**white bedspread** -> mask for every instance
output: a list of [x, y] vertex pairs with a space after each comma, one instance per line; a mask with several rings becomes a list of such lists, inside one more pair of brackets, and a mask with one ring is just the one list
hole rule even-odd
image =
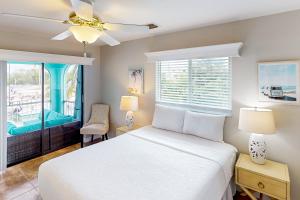
[[38, 176], [39, 188], [43, 200], [220, 200], [224, 193], [232, 176], [236, 153], [236, 149], [232, 146], [228, 144], [210, 141], [193, 136], [176, 133], [158, 129], [148, 126], [112, 139], [76, 151], [48, 161], [41, 165]]

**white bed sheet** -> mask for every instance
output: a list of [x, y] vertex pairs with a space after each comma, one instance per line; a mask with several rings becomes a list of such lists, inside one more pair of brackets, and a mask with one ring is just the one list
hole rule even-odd
[[41, 165], [38, 176], [39, 188], [43, 200], [122, 200], [219, 200], [223, 197], [233, 173], [233, 168], [236, 155], [236, 149], [232, 146], [225, 143], [215, 142], [188, 135], [162, 130], [147, 126], [107, 141], [87, 147], [51, 160]]

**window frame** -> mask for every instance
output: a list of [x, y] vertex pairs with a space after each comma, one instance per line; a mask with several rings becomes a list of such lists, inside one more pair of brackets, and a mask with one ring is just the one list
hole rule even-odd
[[[6, 85], [8, 93], [6, 102], [7, 104], [6, 108], [7, 110], [7, 115], [9, 112], [9, 107], [11, 107], [15, 106], [9, 97], [10, 97], [10, 93], [9, 91], [11, 87], [11, 85], [15, 85], [10, 83], [9, 84], [10, 77], [11, 79], [12, 74], [10, 70], [11, 67], [15, 67], [19, 65], [23, 66], [22, 70], [28, 70], [27, 67], [32, 67], [32, 69], [37, 69], [38, 71], [38, 77], [40, 81], [39, 81], [38, 85], [35, 86], [39, 86], [40, 88], [39, 90], [41, 94], [39, 99], [35, 100], [37, 101], [31, 102], [29, 103], [25, 100], [18, 102], [20, 103], [19, 105], [23, 107], [23, 108], [29, 105], [42, 104], [43, 100], [42, 100], [44, 97], [44, 102], [45, 106], [47, 103], [48, 107], [44, 106], [44, 109], [51, 109], [51, 75], [49, 70], [45, 68], [43, 69], [43, 63], [27, 62], [17, 62], [11, 61], [13, 62], [6, 62], [7, 73], [6, 77], [7, 81]], [[45, 78], [47, 76], [49, 76], [49, 87], [47, 91], [49, 92], [49, 98], [45, 99], [45, 94], [43, 98], [42, 97], [42, 88], [41, 90], [42, 86], [45, 93], [46, 89], [46, 83]], [[29, 113], [25, 111], [24, 115], [28, 115], [37, 114], [37, 113]], [[42, 81], [43, 77], [45, 82], [44, 86], [41, 81]], [[26, 108], [32, 111], [33, 110], [35, 110], [31, 108]], [[10, 121], [10, 117], [7, 117], [7, 120]], [[38, 108], [38, 113], [40, 113], [41, 112]], [[25, 83], [21, 85], [26, 85], [26, 83]], [[20, 69], [17, 71], [20, 72]], [[44, 74], [43, 76], [43, 72], [44, 70]], [[20, 85], [22, 84], [18, 84], [16, 85]], [[25, 120], [26, 121], [29, 119]]]
[[[160, 95], [161, 91], [160, 92], [161, 84], [160, 86], [161, 72], [161, 67], [160, 63], [164, 61], [168, 61], [169, 60], [157, 61], [155, 63], [155, 102], [162, 105], [179, 107], [193, 111], [212, 114], [223, 115], [228, 116], [232, 116], [232, 91], [233, 87], [232, 86], [233, 80], [232, 65], [233, 67], [232, 57], [228, 56], [223, 56], [221, 57], [228, 58], [229, 69], [230, 81], [229, 98], [229, 102], [228, 109], [216, 108], [217, 107], [210, 106], [198, 105], [190, 103], [182, 103], [165, 101], [160, 99]], [[188, 66], [189, 89], [189, 93], [191, 92], [191, 79], [192, 73], [190, 73], [192, 68], [191, 64], [193, 59], [186, 59], [184, 60], [188, 60], [189, 65]], [[200, 58], [203, 59], [213, 59], [213, 57], [209, 58]], [[175, 61], [175, 59], [173, 59], [169, 61]], [[191, 97], [191, 94], [189, 94], [189, 98]]]
[[[67, 90], [68, 90], [66, 77], [71, 67], [75, 67], [78, 69], [74, 72], [77, 73], [79, 69], [80, 65], [74, 64], [70, 64], [65, 68], [63, 78], [64, 79], [63, 82], [63, 112], [65, 115], [69, 115], [69, 113], [66, 113], [65, 106], [66, 103], [73, 103], [75, 107], [75, 99], [74, 102], [70, 101], [67, 96]], [[76, 96], [77, 79], [77, 75], [79, 74], [76, 74], [75, 83], [76, 81], [75, 88], [75, 98]], [[73, 113], [70, 115], [74, 115], [74, 113]]]

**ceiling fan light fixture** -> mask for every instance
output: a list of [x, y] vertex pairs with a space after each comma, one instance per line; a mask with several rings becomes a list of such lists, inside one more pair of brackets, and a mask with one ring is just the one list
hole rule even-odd
[[71, 31], [77, 41], [82, 42], [80, 43], [86, 42], [90, 44], [95, 42], [99, 37], [101, 33], [101, 32], [96, 29], [92, 28], [93, 27], [83, 26], [71, 26], [69, 29], [70, 33]]

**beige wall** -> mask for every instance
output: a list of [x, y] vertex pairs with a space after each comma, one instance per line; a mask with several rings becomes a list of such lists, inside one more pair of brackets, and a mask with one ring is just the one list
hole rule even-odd
[[[7, 32], [0, 30], [0, 49], [19, 50], [24, 51], [28, 51], [46, 53], [60, 54], [67, 55], [82, 56], [83, 52], [83, 47], [78, 43], [69, 42], [61, 41], [52, 41], [47, 38], [40, 37], [15, 33]], [[90, 57], [96, 58], [94, 65], [89, 67], [85, 67], [84, 72], [85, 88], [85, 108], [86, 110], [85, 115], [85, 119], [89, 118], [91, 104], [96, 102], [100, 102], [100, 48], [95, 46], [90, 46], [87, 51], [88, 51]]]
[[145, 94], [140, 97], [140, 109], [136, 115], [136, 119], [137, 123], [142, 125], [151, 123], [155, 100], [155, 66], [146, 62], [145, 52], [182, 48], [194, 47], [208, 45], [235, 42], [243, 42], [244, 46], [242, 52], [242, 58], [233, 58], [233, 116], [226, 119], [225, 128], [225, 141], [235, 146], [242, 152], [247, 152], [249, 134], [240, 132], [237, 128], [239, 108], [258, 105], [269, 106], [274, 110], [278, 130], [278, 134], [266, 136], [269, 154], [269, 158], [275, 160], [288, 163], [290, 171], [292, 190], [292, 199], [300, 199], [300, 156], [298, 155], [300, 151], [300, 125], [299, 121], [300, 117], [300, 106], [260, 104], [256, 102], [257, 96], [257, 61], [264, 61], [289, 60], [300, 59], [300, 27], [299, 23], [300, 17], [300, 11], [288, 13], [214, 26], [188, 31], [175, 33], [122, 43], [121, 45], [113, 47], [105, 46], [101, 47], [101, 91], [102, 101], [111, 106], [111, 113], [112, 133], [115, 127], [124, 124], [124, 114], [119, 109], [119, 102], [121, 95], [127, 95], [127, 73], [128, 67], [144, 66], [145, 74]]

